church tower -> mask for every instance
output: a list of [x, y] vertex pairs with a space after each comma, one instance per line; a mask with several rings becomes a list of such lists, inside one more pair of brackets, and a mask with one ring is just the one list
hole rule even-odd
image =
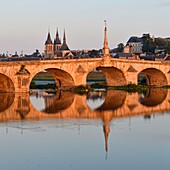
[[48, 31], [47, 39], [45, 43], [44, 52], [45, 59], [46, 58], [52, 58], [54, 51], [54, 46], [52, 41], [51, 38], [50, 32]]
[[56, 53], [59, 52], [61, 48], [61, 41], [59, 37], [58, 29], [57, 28], [56, 36], [54, 40], [54, 54], [58, 54]]

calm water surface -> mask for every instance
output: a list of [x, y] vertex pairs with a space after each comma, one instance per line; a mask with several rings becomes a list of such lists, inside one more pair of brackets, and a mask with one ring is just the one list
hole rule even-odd
[[49, 94], [45, 92], [35, 92], [31, 94], [0, 94], [0, 146], [1, 150], [0, 155], [0, 170], [56, 170], [120, 170], [170, 170], [170, 91], [161, 89], [152, 89], [144, 94], [132, 93], [128, 93], [121, 91], [108, 90], [107, 92], [94, 92], [81, 96], [73, 94], [69, 92], [58, 92], [55, 94]]

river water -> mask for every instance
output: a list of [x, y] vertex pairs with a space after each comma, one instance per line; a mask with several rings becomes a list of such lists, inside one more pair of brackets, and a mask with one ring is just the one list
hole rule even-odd
[[156, 89], [151, 89], [146, 93], [129, 93], [121, 91], [116, 91], [112, 90], [96, 92], [91, 92], [86, 95], [79, 95], [68, 92], [58, 92], [55, 94], [49, 94], [43, 91], [36, 91], [31, 94], [11, 94], [4, 93], [0, 94], [0, 149], [0, 169], [3, 170], [58, 170], [146, 170], [170, 170], [170, 91], [166, 89]]

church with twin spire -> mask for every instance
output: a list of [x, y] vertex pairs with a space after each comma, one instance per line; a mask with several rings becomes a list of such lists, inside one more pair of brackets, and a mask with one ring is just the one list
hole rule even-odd
[[[44, 52], [44, 58], [49, 59], [68, 59], [76, 57], [77, 53], [75, 51], [71, 51], [68, 46], [66, 40], [66, 35], [65, 30], [64, 28], [63, 41], [62, 43], [61, 40], [59, 36], [58, 30], [57, 28], [56, 35], [54, 41], [52, 41], [50, 33], [50, 31], [48, 31], [47, 40], [45, 41]], [[104, 42], [102, 52], [102, 56], [105, 63], [108, 64], [110, 60], [110, 50], [108, 46], [107, 26], [106, 21], [105, 19], [104, 38]], [[94, 55], [96, 55], [95, 57], [98, 55], [96, 54]], [[89, 55], [90, 57], [90, 54]]]
[[67, 44], [66, 39], [66, 34], [64, 29], [63, 42], [62, 44], [61, 41], [61, 40], [59, 36], [58, 30], [58, 28], [56, 32], [56, 36], [53, 43], [53, 41], [52, 41], [50, 32], [48, 32], [47, 39], [45, 42], [44, 51], [44, 58], [52, 59], [59, 58], [73, 58], [74, 56], [70, 50]]

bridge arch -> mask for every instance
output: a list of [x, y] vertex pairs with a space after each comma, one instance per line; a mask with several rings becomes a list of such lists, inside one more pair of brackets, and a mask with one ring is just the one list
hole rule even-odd
[[[106, 84], [109, 86], [122, 86], [127, 84], [127, 81], [125, 76], [122, 70], [119, 69], [115, 67], [106, 67], [100, 66], [95, 69], [101, 70], [104, 74], [106, 79]], [[88, 74], [92, 71], [91, 69], [87, 75], [88, 77]]]
[[32, 75], [31, 78], [30, 84], [32, 80], [39, 72], [46, 71], [51, 74], [54, 78], [56, 83], [56, 85], [58, 88], [65, 87], [70, 87], [75, 86], [75, 83], [73, 77], [67, 72], [61, 69], [55, 68], [46, 68], [43, 70], [39, 70]]
[[4, 74], [0, 73], [0, 92], [14, 92], [15, 91], [15, 87], [13, 82], [9, 77]]
[[139, 81], [139, 77], [142, 73], [144, 75], [146, 79], [146, 83], [147, 85], [158, 86], [163, 86], [168, 84], [168, 82], [166, 76], [163, 72], [158, 69], [154, 68], [149, 68], [142, 70], [138, 75], [138, 79]]

